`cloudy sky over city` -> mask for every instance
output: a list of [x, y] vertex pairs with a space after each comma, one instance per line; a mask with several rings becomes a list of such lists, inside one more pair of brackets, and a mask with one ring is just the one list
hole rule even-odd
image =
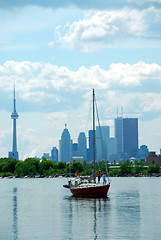
[[147, 145], [151, 151], [159, 152], [161, 145], [161, 0], [114, 0], [110, 1], [104, 0], [64, 0], [59, 1], [53, 0], [26, 0], [22, 1], [0, 0], [0, 117], [0, 157], [7, 157], [12, 148], [12, 121], [10, 116], [13, 110], [13, 87], [15, 81], [16, 91], [16, 105], [19, 116], [17, 123], [18, 147], [20, 159], [24, 159], [31, 156], [37, 156], [41, 157], [43, 153], [50, 152], [53, 146], [59, 147], [59, 141], [66, 122], [72, 139], [76, 142], [80, 131], [87, 131], [86, 127], [93, 87], [95, 91], [102, 125], [110, 125], [112, 137], [114, 133], [113, 119], [118, 116], [139, 118], [139, 145]]

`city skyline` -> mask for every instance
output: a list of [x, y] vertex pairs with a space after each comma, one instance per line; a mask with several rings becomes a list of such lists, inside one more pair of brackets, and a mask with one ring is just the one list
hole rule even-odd
[[117, 116], [117, 108], [119, 108], [119, 117], [123, 109], [123, 117], [139, 118], [139, 145], [147, 145], [150, 151], [160, 152], [161, 143], [161, 39], [160, 23], [161, 19], [161, 0], [144, 0], [137, 2], [133, 0], [108, 1], [77, 1], [71, 0], [63, 2], [35, 0], [13, 1], [6, 0], [4, 3], [0, 2], [0, 25], [1, 29], [0, 46], [0, 127], [0, 156], [5, 158], [12, 145], [12, 123], [10, 117], [12, 109], [12, 91], [13, 83], [16, 82], [16, 101], [19, 117], [17, 124], [17, 133], [19, 158], [24, 159], [31, 156], [41, 156], [45, 152], [49, 152], [55, 145], [58, 149], [60, 136], [65, 123], [67, 122], [73, 141], [77, 141], [78, 132], [84, 132], [89, 110], [89, 105], [92, 88], [95, 89], [101, 123], [111, 127], [111, 136], [114, 136], [114, 120]]
[[[121, 161], [129, 159], [133, 159], [144, 160], [148, 153], [149, 153], [148, 146], [144, 145], [138, 146], [138, 118], [127, 118], [117, 117], [115, 120], [115, 137], [110, 137], [110, 126], [96, 126], [95, 133], [95, 161], [101, 161], [103, 160], [111, 162], [114, 161]], [[65, 123], [65, 127], [61, 135], [61, 139], [59, 141], [59, 156], [58, 161], [68, 162], [72, 159], [81, 158], [88, 161], [86, 162], [93, 162], [93, 130], [88, 130], [88, 133], [80, 132], [78, 135], [77, 141], [74, 143], [66, 124]], [[43, 157], [50, 159], [50, 153], [44, 153]], [[51, 155], [52, 157], [52, 150]]]

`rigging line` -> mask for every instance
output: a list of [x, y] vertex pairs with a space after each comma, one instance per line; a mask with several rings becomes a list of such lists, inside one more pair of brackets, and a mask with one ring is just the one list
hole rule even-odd
[[[91, 111], [92, 113], [92, 97], [90, 103], [90, 104], [87, 117], [87, 122], [86, 123], [85, 130], [86, 136], [88, 136], [88, 131], [89, 127], [87, 126], [89, 126]], [[89, 137], [85, 137], [87, 138]]]
[[[98, 123], [100, 135], [102, 146], [102, 150], [104, 158], [105, 160], [105, 153], [103, 140], [101, 128], [99, 117], [97, 104], [96, 101], [96, 96], [95, 99], [96, 111]], [[105, 162], [106, 171], [108, 179], [108, 183], [109, 181], [109, 176], [107, 166], [107, 162]]]
[[[83, 125], [86, 127], [84, 127], [84, 131], [86, 140], [86, 148], [89, 147], [89, 142], [88, 144], [89, 136], [88, 138], [89, 123], [91, 119], [90, 118], [92, 110], [92, 98], [91, 98], [88, 111], [87, 116], [87, 120], [85, 122], [87, 123]], [[83, 147], [85, 144], [85, 140], [84, 140], [80, 150], [81, 154], [83, 151]], [[86, 159], [84, 160], [87, 160], [87, 153], [84, 155], [86, 155]]]

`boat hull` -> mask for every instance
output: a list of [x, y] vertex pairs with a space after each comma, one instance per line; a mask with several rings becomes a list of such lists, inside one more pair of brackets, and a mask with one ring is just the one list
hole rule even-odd
[[107, 196], [108, 191], [110, 186], [110, 184], [106, 184], [108, 185], [98, 185], [87, 187], [72, 187], [70, 188], [71, 192], [74, 196], [95, 197], [103, 197]]

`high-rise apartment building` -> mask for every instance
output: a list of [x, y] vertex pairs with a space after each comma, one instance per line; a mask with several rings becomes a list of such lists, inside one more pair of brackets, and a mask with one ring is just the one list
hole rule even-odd
[[98, 127], [97, 125], [96, 130], [96, 160], [99, 161], [103, 160], [107, 160], [107, 144], [109, 140], [110, 131], [109, 130], [109, 126], [102, 126]]
[[84, 132], [80, 132], [79, 134], [78, 141], [78, 156], [83, 156], [86, 161], [87, 159], [87, 145], [86, 136]]
[[65, 123], [65, 129], [64, 129], [62, 134], [61, 136], [61, 140], [59, 141], [60, 147], [59, 145], [60, 154], [59, 152], [60, 156], [59, 154], [59, 160], [65, 162], [69, 162], [71, 160], [72, 154], [72, 142], [69, 131], [68, 132], [67, 126]]
[[17, 161], [19, 158], [17, 148], [17, 142], [16, 127], [16, 120], [18, 119], [18, 115], [16, 111], [16, 103], [15, 92], [15, 88], [14, 86], [13, 97], [13, 113], [11, 115], [11, 119], [13, 119], [13, 139], [12, 152], [9, 152], [8, 157], [11, 158], [15, 158]]

